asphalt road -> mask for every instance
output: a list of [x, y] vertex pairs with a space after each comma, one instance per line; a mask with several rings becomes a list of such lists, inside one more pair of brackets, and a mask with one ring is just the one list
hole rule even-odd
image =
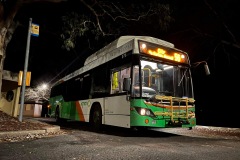
[[[96, 160], [100, 159], [107, 160], [121, 159], [125, 160], [132, 159], [130, 160], [139, 159], [143, 160], [160, 159], [175, 160], [179, 159], [183, 160], [187, 159], [202, 160], [240, 160], [240, 138], [234, 136], [230, 138], [225, 135], [212, 135], [212, 132], [197, 133], [197, 130], [177, 129], [168, 129], [152, 130], [141, 132], [132, 131], [128, 129], [106, 126], [100, 133], [92, 132], [90, 127], [86, 123], [72, 122], [68, 122], [60, 125], [65, 134], [28, 141], [14, 142], [9, 143], [5, 142], [0, 144], [0, 160], [10, 160], [14, 159], [25, 160], [59, 159], [72, 160], [88, 160], [92, 159]], [[49, 121], [49, 123], [55, 123], [50, 121]]]

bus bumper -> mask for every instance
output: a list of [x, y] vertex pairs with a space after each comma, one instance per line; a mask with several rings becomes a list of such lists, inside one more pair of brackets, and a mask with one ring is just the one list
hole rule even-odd
[[142, 118], [138, 117], [138, 120], [131, 120], [131, 127], [142, 127], [165, 128], [172, 128], [176, 127], [189, 128], [196, 126], [196, 118], [192, 118], [187, 120], [178, 120], [172, 121], [169, 119], [154, 119], [150, 117], [144, 116]]

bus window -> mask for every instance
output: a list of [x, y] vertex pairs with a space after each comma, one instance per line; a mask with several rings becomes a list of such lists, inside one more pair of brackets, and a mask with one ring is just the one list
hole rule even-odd
[[139, 66], [134, 66], [133, 73], [134, 77], [133, 75], [133, 85], [136, 85], [134, 86], [139, 85], [140, 81], [139, 74]]
[[151, 72], [150, 68], [143, 68], [143, 85], [147, 87], [150, 87], [151, 85]]
[[105, 68], [107, 67], [105, 66], [101, 66], [101, 67], [93, 72], [92, 81], [90, 78], [89, 83], [91, 82], [92, 84], [91, 92], [91, 96], [94, 98], [105, 96], [109, 94], [109, 90], [110, 86], [108, 85], [110, 85], [109, 81], [106, 81], [107, 77], [109, 77], [107, 73]]
[[129, 68], [125, 68], [120, 71], [120, 76], [121, 74], [120, 81], [120, 86], [119, 84], [120, 92], [124, 91], [123, 90], [123, 79], [126, 78], [130, 78], [130, 72], [131, 74], [130, 68], [129, 66]]
[[119, 72], [113, 72], [111, 78], [112, 76], [111, 80], [112, 84], [111, 94], [118, 93], [119, 91], [119, 84], [118, 86], [119, 82], [119, 79], [118, 81], [119, 78], [118, 79], [119, 76]]
[[130, 75], [131, 71], [130, 67], [126, 68], [127, 67], [123, 68], [117, 71], [112, 72], [111, 80], [112, 84], [112, 87], [111, 94], [118, 93], [119, 93], [123, 92], [123, 88], [122, 90], [123, 84], [123, 79], [126, 78], [130, 78]]
[[90, 94], [91, 86], [91, 78], [90, 74], [85, 74], [87, 75], [84, 75], [81, 85], [81, 88], [80, 92], [83, 92], [81, 94], [81, 98], [79, 99], [88, 99]]

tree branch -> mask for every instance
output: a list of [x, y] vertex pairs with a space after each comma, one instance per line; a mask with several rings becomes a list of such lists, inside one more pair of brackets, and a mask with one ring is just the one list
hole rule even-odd
[[204, 0], [204, 1], [206, 5], [212, 12], [221, 22], [224, 27], [229, 34], [231, 36], [234, 43], [237, 43], [237, 41], [235, 37], [232, 33], [229, 28], [223, 20], [224, 19], [220, 18], [220, 16], [218, 14], [207, 1], [208, 0]]

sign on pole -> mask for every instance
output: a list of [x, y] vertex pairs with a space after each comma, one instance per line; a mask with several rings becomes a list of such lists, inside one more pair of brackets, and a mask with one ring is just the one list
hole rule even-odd
[[[31, 76], [31, 72], [28, 71], [26, 74], [26, 86], [30, 86]], [[24, 71], [19, 71], [18, 80], [18, 86], [22, 86], [23, 72]]]
[[[31, 35], [39, 37], [39, 25], [37, 24], [32, 23], [32, 18], [30, 18], [29, 21], [28, 33], [27, 40], [26, 51], [25, 60], [24, 69], [23, 73], [21, 77], [22, 81], [18, 83], [22, 84], [21, 100], [20, 109], [19, 117], [19, 121], [22, 122], [23, 114], [24, 102], [25, 90], [26, 86], [30, 86], [30, 82], [31, 72], [27, 72], [28, 65], [28, 61], [29, 55], [30, 45]], [[19, 78], [21, 74], [21, 72], [20, 71]]]
[[39, 25], [34, 23], [32, 23], [31, 30], [31, 35], [34, 36], [38, 37], [39, 35]]

